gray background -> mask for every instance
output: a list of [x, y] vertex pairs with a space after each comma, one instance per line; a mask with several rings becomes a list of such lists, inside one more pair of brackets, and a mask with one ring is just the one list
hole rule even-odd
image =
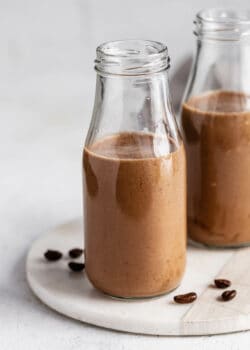
[[100, 1], [94, 0], [0, 0], [0, 113], [1, 117], [0, 138], [1, 143], [0, 152], [1, 169], [0, 184], [0, 209], [1, 229], [0, 252], [2, 267], [0, 274], [0, 350], [31, 349], [105, 349], [188, 349], [192, 350], [213, 349], [250, 349], [250, 332], [221, 336], [180, 338], [172, 337], [157, 337], [130, 335], [100, 329], [73, 321], [54, 313], [44, 306], [31, 294], [25, 279], [25, 257], [31, 242], [45, 231], [60, 223], [81, 215], [81, 168], [80, 164], [81, 150], [91, 114], [95, 84], [95, 74], [92, 67], [96, 46], [103, 41], [128, 38], [147, 38], [167, 43], [171, 60], [171, 85], [175, 102], [180, 99], [194, 46], [193, 26], [192, 22], [196, 12], [200, 9], [209, 6], [249, 6], [249, 1], [153, 0]]

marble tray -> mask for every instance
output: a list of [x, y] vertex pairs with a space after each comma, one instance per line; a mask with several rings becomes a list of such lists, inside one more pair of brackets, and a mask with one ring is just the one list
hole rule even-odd
[[[94, 289], [88, 281], [84, 273], [76, 273], [70, 272], [67, 265], [69, 260], [67, 253], [69, 249], [83, 245], [83, 237], [81, 221], [76, 220], [55, 228], [43, 235], [33, 243], [28, 254], [26, 268], [28, 283], [35, 294], [46, 304], [51, 308], [67, 316], [84, 322], [103, 327], [127, 332], [157, 335], [201, 335], [216, 334], [239, 331], [250, 329], [250, 248], [245, 248], [238, 250], [211, 250], [202, 248], [188, 247], [188, 260], [186, 274], [180, 287], [172, 293], [158, 298], [135, 301], [125, 301], [113, 299]], [[222, 302], [217, 299], [222, 291], [213, 287], [212, 283], [215, 277], [228, 278], [233, 282], [232, 288], [238, 291], [237, 297], [229, 302]], [[198, 293], [198, 299], [192, 304], [181, 305], [173, 303], [173, 295], [194, 291]], [[60, 249], [64, 254], [64, 258], [56, 262], [46, 262], [42, 254], [48, 249]]]

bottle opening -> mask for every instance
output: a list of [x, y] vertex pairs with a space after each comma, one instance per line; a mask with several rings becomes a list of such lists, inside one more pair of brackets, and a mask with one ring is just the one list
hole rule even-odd
[[194, 33], [198, 38], [202, 38], [225, 41], [236, 41], [244, 39], [250, 40], [250, 11], [248, 10], [242, 11], [244, 10], [230, 9], [217, 8], [213, 9], [206, 9], [199, 12], [196, 16], [194, 23], [196, 27]]
[[95, 62], [95, 69], [100, 73], [119, 75], [141, 75], [153, 73], [168, 69], [170, 60], [168, 56], [168, 49], [164, 44], [155, 41], [137, 40], [122, 40], [120, 41], [114, 41], [105, 43], [98, 46], [96, 52], [97, 56]]

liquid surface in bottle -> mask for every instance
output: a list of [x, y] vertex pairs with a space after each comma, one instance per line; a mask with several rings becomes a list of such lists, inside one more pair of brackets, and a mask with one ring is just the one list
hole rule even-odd
[[182, 119], [187, 157], [188, 171], [188, 233], [193, 240], [210, 245], [223, 246], [231, 246], [245, 244], [250, 242], [250, 142], [250, 97], [242, 93], [219, 90], [190, 98], [183, 106]]
[[186, 236], [186, 183], [185, 154], [183, 144], [172, 153], [165, 153], [169, 140], [151, 134], [135, 133], [121, 133], [104, 138], [85, 148], [83, 157], [85, 201], [85, 236], [86, 272], [93, 285], [105, 292], [112, 295], [122, 297], [144, 297], [162, 294], [175, 288], [179, 283], [183, 275], [185, 264]]

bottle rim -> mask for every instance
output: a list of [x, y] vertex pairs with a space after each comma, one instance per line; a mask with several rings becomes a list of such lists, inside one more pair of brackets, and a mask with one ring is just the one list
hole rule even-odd
[[96, 50], [95, 69], [98, 73], [102, 74], [125, 75], [131, 76], [136, 75], [142, 75], [155, 73], [169, 68], [170, 64], [170, 60], [168, 54], [168, 49], [166, 45], [160, 42], [148, 40], [132, 39], [125, 40], [119, 40], [106, 42], [98, 46]]
[[204, 9], [198, 12], [194, 21], [195, 27], [194, 34], [200, 39], [207, 39], [223, 41], [238, 41], [244, 39], [250, 40], [250, 10], [244, 10], [224, 8], [207, 8], [209, 9]]

